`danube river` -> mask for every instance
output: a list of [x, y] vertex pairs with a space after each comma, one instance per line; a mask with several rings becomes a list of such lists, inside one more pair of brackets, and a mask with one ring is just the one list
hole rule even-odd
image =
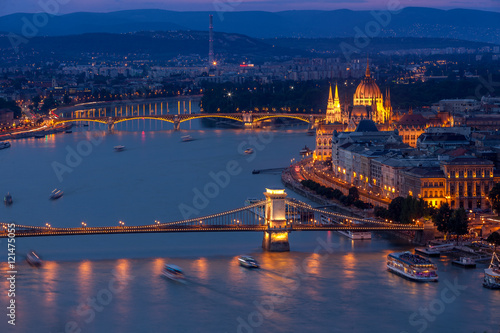
[[[295, 232], [290, 235], [291, 253], [266, 253], [261, 250], [262, 233], [211, 233], [108, 235], [41, 238], [21, 238], [17, 239], [16, 326], [7, 325], [8, 281], [4, 278], [0, 282], [1, 332], [59, 333], [64, 332], [334, 332], [500, 332], [500, 292], [482, 288], [483, 266], [467, 271], [453, 266], [446, 258], [432, 259], [438, 266], [440, 283], [420, 284], [405, 280], [386, 271], [385, 266], [387, 253], [412, 249], [411, 244], [375, 234], [371, 241], [353, 241], [334, 232]], [[128, 225], [150, 224], [157, 220], [164, 222], [205, 215], [243, 206], [246, 198], [262, 198], [266, 186], [280, 186], [280, 174], [251, 174], [253, 169], [286, 167], [304, 145], [314, 147], [314, 138], [307, 136], [305, 127], [289, 127], [273, 131], [203, 128], [200, 122], [183, 123], [179, 132], [172, 131], [172, 124], [137, 119], [131, 123], [118, 123], [113, 134], [95, 126], [74, 128], [73, 133], [13, 141], [11, 148], [0, 151], [0, 194], [11, 192], [15, 203], [11, 207], [0, 206], [0, 220], [20, 224], [64, 227], [116, 225], [121, 221]], [[213, 179], [213, 175], [226, 171], [229, 162], [238, 164], [238, 172], [217, 188], [217, 193], [201, 199], [197, 197]], [[187, 284], [172, 283], [160, 277], [161, 268], [166, 262], [181, 265], [187, 276]], [[263, 265], [261, 270], [246, 270], [238, 266], [236, 259], [239, 254], [251, 254]], [[35, 249], [45, 260], [43, 268], [35, 269], [21, 262], [29, 249]], [[2, 258], [1, 271], [6, 275], [7, 243], [4, 238], [0, 243]], [[64, 190], [64, 196], [55, 202], [47, 199], [55, 187]], [[124, 152], [113, 152], [115, 145], [127, 146]], [[189, 135], [195, 140], [182, 143], [181, 136]], [[243, 155], [245, 148], [254, 148], [254, 155]], [[290, 196], [307, 201], [288, 190]]]

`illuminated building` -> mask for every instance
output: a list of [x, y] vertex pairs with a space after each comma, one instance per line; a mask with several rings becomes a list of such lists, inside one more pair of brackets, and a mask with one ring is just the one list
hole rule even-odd
[[350, 111], [349, 120], [357, 124], [360, 121], [364, 119], [370, 119], [379, 124], [389, 123], [392, 116], [392, 109], [390, 101], [390, 92], [386, 90], [386, 100], [384, 104], [384, 98], [378, 86], [375, 81], [371, 76], [368, 60], [365, 75], [365, 76], [357, 88], [353, 98], [353, 105]]
[[335, 98], [333, 98], [332, 93], [332, 88], [330, 85], [328, 104], [327, 103], [326, 116], [326, 123], [343, 123], [342, 114], [339, 98], [338, 91], [338, 87], [336, 84], [335, 89]]

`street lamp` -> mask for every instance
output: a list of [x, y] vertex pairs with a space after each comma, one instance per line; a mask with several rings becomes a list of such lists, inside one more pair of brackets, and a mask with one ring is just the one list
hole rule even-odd
[[51, 225], [48, 223], [46, 223], [46, 227], [51, 228]]
[[85, 228], [87, 225], [85, 222], [81, 222], [82, 228]]
[[124, 222], [123, 221], [119, 221], [119, 225], [123, 227], [124, 227]]

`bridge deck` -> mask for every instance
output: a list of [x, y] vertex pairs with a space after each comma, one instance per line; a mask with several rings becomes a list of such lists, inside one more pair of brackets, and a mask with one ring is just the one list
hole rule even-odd
[[[63, 236], [80, 235], [115, 234], [146, 233], [165, 233], [188, 232], [255, 232], [274, 231], [278, 232], [283, 231], [342, 231], [340, 230], [351, 231], [418, 231], [424, 228], [416, 226], [412, 227], [404, 226], [352, 226], [330, 225], [302, 225], [298, 224], [285, 229], [270, 229], [264, 225], [236, 225], [232, 226], [226, 225], [202, 226], [162, 226], [140, 227], [112, 227], [90, 228], [39, 228], [28, 230], [16, 230], [15, 237]], [[0, 232], [0, 238], [7, 238], [8, 234], [5, 232]]]

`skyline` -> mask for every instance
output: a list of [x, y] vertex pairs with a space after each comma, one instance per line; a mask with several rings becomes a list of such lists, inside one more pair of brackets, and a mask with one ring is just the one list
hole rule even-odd
[[[79, 1], [74, 0], [67, 3], [58, 4], [57, 15], [79, 12], [96, 12], [101, 13], [126, 10], [153, 9], [159, 9], [175, 11], [220, 11], [224, 12], [243, 11], [259, 11], [276, 12], [294, 10], [320, 10], [324, 11], [344, 9], [357, 11], [370, 10], [380, 10], [391, 6], [432, 8], [445, 10], [458, 9], [471, 9], [496, 12], [500, 11], [500, 2], [496, 0], [483, 0], [476, 2], [440, 0], [433, 1], [427, 0], [416, 3], [411, 0], [387, 0], [367, 1], [363, 0], [349, 1], [339, 0], [341, 1], [318, 0], [311, 2], [276, 0], [267, 1], [263, 0], [242, 1], [236, 0], [191, 0], [187, 2], [179, 3], [174, 0], [150, 0], [146, 2], [135, 0], [111, 0], [101, 1], [97, 0]], [[43, 7], [44, 3], [51, 5], [52, 1], [42, 2], [36, 2], [29, 0], [12, 1], [8, 0], [0, 3], [0, 16], [4, 16], [17, 13], [50, 12]], [[195, 5], [196, 10], [191, 10]]]

